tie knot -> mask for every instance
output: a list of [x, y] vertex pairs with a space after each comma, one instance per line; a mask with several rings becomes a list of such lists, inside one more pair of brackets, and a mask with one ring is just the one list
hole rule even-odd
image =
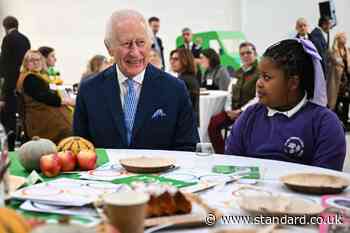
[[133, 80], [129, 78], [126, 80], [126, 82], [128, 86], [129, 87], [133, 87]]

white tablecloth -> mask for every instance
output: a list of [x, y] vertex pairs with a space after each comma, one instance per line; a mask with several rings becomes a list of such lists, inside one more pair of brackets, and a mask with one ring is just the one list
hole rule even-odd
[[213, 90], [211, 91], [206, 91], [210, 94], [208, 95], [200, 95], [200, 110], [199, 108], [200, 114], [200, 123], [199, 132], [200, 138], [202, 142], [209, 142], [208, 131], [208, 127], [210, 120], [211, 117], [220, 112], [224, 110], [226, 99], [229, 95], [227, 91]]
[[[277, 193], [288, 193], [300, 197], [311, 199], [317, 202], [320, 202], [320, 196], [316, 196], [293, 193], [285, 187], [279, 182], [279, 177], [292, 173], [299, 172], [307, 172], [324, 173], [338, 175], [350, 179], [350, 174], [346, 173], [338, 172], [331, 170], [292, 163], [268, 160], [249, 158], [237, 156], [221, 155], [215, 155], [203, 157], [196, 156], [195, 153], [188, 152], [170, 151], [144, 150], [107, 150], [110, 161], [118, 163], [119, 159], [137, 156], [162, 156], [176, 159], [176, 164], [180, 166], [180, 169], [189, 169], [194, 171], [194, 169], [207, 169], [209, 172], [214, 165], [257, 166], [260, 168], [262, 178], [255, 187], [257, 187]], [[204, 200], [206, 200], [208, 204], [218, 208], [218, 204], [220, 200], [231, 196], [232, 190], [240, 184], [235, 183], [228, 186], [223, 190], [212, 189], [201, 194]], [[164, 230], [160, 232], [172, 232], [193, 233], [212, 232], [213, 228], [205, 227], [200, 228], [168, 230]], [[311, 232], [318, 232], [318, 228], [315, 226], [288, 226], [288, 232]], [[221, 209], [225, 214], [244, 215], [248, 215], [237, 208], [227, 209]], [[226, 227], [241, 227], [243, 226], [231, 225], [227, 225], [225, 226], [215, 226], [215, 228]], [[350, 195], [350, 187], [343, 194]]]

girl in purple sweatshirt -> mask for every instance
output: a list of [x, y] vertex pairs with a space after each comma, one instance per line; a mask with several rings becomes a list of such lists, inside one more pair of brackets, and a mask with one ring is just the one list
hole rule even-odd
[[299, 39], [291, 39], [281, 41], [269, 47], [265, 52], [259, 64], [260, 77], [256, 84], [256, 88], [260, 103], [252, 106], [243, 112], [232, 128], [230, 137], [227, 139], [225, 153], [235, 155], [292, 162], [338, 170], [342, 170], [346, 152], [346, 142], [343, 128], [336, 115], [325, 107], [327, 103], [325, 81], [319, 55], [315, 47], [310, 41]]

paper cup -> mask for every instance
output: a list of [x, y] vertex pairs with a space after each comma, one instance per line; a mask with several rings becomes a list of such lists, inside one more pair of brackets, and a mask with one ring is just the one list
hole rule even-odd
[[146, 214], [146, 205], [149, 199], [149, 194], [141, 193], [133, 191], [122, 191], [124, 192], [113, 193], [109, 194], [104, 197], [105, 211], [111, 225], [112, 225], [122, 233], [144, 233], [144, 222]]

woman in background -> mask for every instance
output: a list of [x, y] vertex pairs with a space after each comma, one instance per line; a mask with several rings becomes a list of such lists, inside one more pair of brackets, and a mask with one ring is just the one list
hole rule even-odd
[[343, 122], [345, 129], [350, 130], [350, 125], [348, 122], [349, 107], [350, 99], [350, 51], [347, 45], [347, 38], [345, 33], [341, 32], [336, 34], [330, 54], [329, 65], [329, 74], [327, 82], [328, 100], [328, 104], [329, 108], [335, 111], [342, 122]]
[[38, 49], [42, 55], [45, 59], [45, 61], [47, 69], [47, 73], [51, 84], [60, 85], [64, 84], [63, 83], [63, 81], [60, 77], [60, 73], [55, 67], [56, 62], [57, 60], [56, 58], [54, 49], [50, 47], [46, 46], [43, 46]]
[[201, 51], [200, 58], [200, 62], [201, 66], [205, 69], [204, 77], [202, 79], [202, 84], [201, 86], [206, 88], [209, 90], [228, 90], [228, 87], [231, 81], [230, 75], [229, 74], [227, 70], [224, 66], [220, 65], [220, 58], [218, 54], [216, 53], [214, 49], [209, 48]]
[[18, 80], [16, 89], [22, 102], [24, 118], [25, 131], [28, 137], [38, 136], [42, 138], [47, 138], [57, 143], [64, 138], [72, 135], [72, 111], [67, 107], [73, 105], [74, 105], [74, 100], [67, 97], [65, 98], [61, 98], [57, 91], [50, 89], [50, 81], [45, 68], [46, 68], [45, 60], [39, 51], [33, 50], [28, 50], [24, 57], [20, 75]]
[[196, 78], [196, 67], [194, 62], [194, 58], [191, 52], [184, 48], [179, 48], [174, 50], [170, 54], [170, 62], [171, 68], [174, 72], [178, 73], [178, 78], [184, 81], [189, 92], [192, 104], [193, 110], [196, 116], [197, 126], [199, 126], [199, 92], [200, 87], [198, 82]]
[[162, 65], [161, 56], [157, 50], [153, 48], [152, 47], [150, 54], [150, 63], [159, 69], [162, 69]]
[[86, 71], [83, 74], [81, 78], [82, 80], [86, 78], [90, 77], [96, 74], [97, 74], [107, 68], [109, 65], [108, 61], [106, 57], [102, 55], [95, 55], [89, 60]]

